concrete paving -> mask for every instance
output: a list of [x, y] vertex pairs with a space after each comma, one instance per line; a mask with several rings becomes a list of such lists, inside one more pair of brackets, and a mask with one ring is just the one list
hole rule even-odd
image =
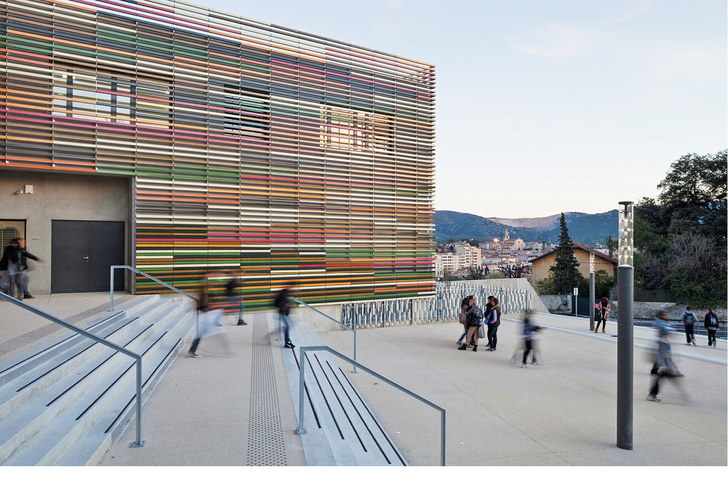
[[[628, 451], [616, 448], [616, 322], [609, 321], [607, 334], [588, 331], [588, 320], [539, 313], [535, 320], [546, 327], [538, 342], [538, 357], [542, 364], [525, 368], [509, 362], [520, 342], [518, 321], [505, 319], [499, 330], [498, 351], [458, 351], [454, 343], [462, 329], [457, 322], [360, 330], [357, 334], [357, 359], [363, 364], [447, 410], [446, 457], [448, 466], [727, 466], [727, 391], [726, 342], [720, 341], [717, 348], [708, 348], [703, 338], [697, 347], [685, 346], [683, 337], [676, 334], [673, 344], [676, 363], [685, 376], [682, 382], [688, 401], [672, 383], [664, 383], [660, 403], [645, 401], [650, 380], [647, 350], [654, 331], [648, 328], [635, 328], [634, 414], [634, 450]], [[234, 326], [232, 316], [227, 316], [220, 334], [202, 341], [199, 360], [179, 356], [144, 407], [143, 435], [147, 446], [132, 450], [134, 427], [126, 429], [102, 460], [100, 466], [246, 466], [255, 447], [249, 436], [252, 354], [255, 344], [253, 325], [267, 325], [266, 341], [271, 346], [286, 466], [304, 466], [305, 459], [300, 437], [294, 434], [296, 418], [270, 313], [259, 312], [246, 315], [249, 326]], [[440, 456], [440, 418], [437, 412], [361, 371], [349, 375], [412, 466], [438, 465]], [[95, 308], [108, 304], [108, 293], [43, 296], [29, 302], [60, 317], [83, 317], [86, 305]], [[47, 325], [14, 314], [6, 302], [0, 302], [0, 344]], [[333, 331], [320, 334], [325, 344], [352, 357], [352, 337], [350, 331]], [[350, 365], [341, 362], [342, 369], [352, 371]]]

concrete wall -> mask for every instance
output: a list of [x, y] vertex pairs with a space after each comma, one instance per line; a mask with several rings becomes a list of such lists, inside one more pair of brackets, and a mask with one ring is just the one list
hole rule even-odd
[[[8, 170], [2, 169], [0, 173], [0, 220], [26, 220], [26, 246], [28, 251], [40, 258], [43, 263], [28, 262], [31, 270], [29, 289], [32, 294], [51, 294], [51, 224], [53, 220], [108, 221], [126, 221], [126, 239], [125, 244], [127, 265], [131, 260], [131, 237], [132, 233], [131, 214], [131, 179], [78, 174], [45, 173], [41, 172]], [[33, 194], [13, 194], [17, 191], [23, 189], [25, 185], [33, 185]]]
[[[633, 311], [635, 319], [654, 319], [658, 311], [665, 311], [671, 320], [679, 320], [685, 310], [686, 305], [678, 305], [673, 303], [655, 302], [635, 302]], [[692, 311], [697, 317], [699, 321], [699, 325], [701, 330], [707, 309], [698, 309], [693, 307]], [[719, 321], [725, 322], [727, 318], [727, 311], [724, 307], [723, 309], [713, 309], [718, 317]], [[616, 320], [618, 313], [618, 302], [614, 300], [611, 304], [610, 316], [613, 316]]]

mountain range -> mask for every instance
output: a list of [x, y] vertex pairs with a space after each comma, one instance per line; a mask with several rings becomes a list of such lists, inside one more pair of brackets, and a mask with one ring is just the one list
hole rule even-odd
[[[442, 210], [437, 210], [435, 216], [435, 240], [441, 242], [473, 239], [480, 241], [491, 241], [495, 238], [502, 239], [507, 229], [511, 239], [520, 238], [527, 242], [537, 241], [557, 243], [560, 232], [560, 214], [536, 218], [488, 218], [467, 213]], [[609, 235], [616, 240], [618, 236], [618, 209], [607, 212], [594, 214], [570, 212], [564, 214], [570, 238], [574, 241], [592, 247], [603, 247]]]

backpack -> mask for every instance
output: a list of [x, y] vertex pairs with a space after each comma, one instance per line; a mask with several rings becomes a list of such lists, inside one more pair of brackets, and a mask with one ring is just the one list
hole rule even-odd
[[695, 324], [696, 320], [695, 315], [691, 312], [686, 312], [683, 317], [683, 322], [688, 325]]

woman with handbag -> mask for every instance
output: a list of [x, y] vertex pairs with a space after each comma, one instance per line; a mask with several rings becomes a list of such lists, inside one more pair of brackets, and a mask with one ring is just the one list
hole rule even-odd
[[483, 324], [483, 315], [482, 310], [477, 305], [476, 299], [472, 296], [470, 303], [470, 308], [468, 324], [468, 331], [466, 337], [466, 341], [457, 349], [462, 350], [466, 350], [468, 345], [467, 344], [472, 338], [474, 343], [472, 351], [477, 352], [479, 337], [478, 328]]

